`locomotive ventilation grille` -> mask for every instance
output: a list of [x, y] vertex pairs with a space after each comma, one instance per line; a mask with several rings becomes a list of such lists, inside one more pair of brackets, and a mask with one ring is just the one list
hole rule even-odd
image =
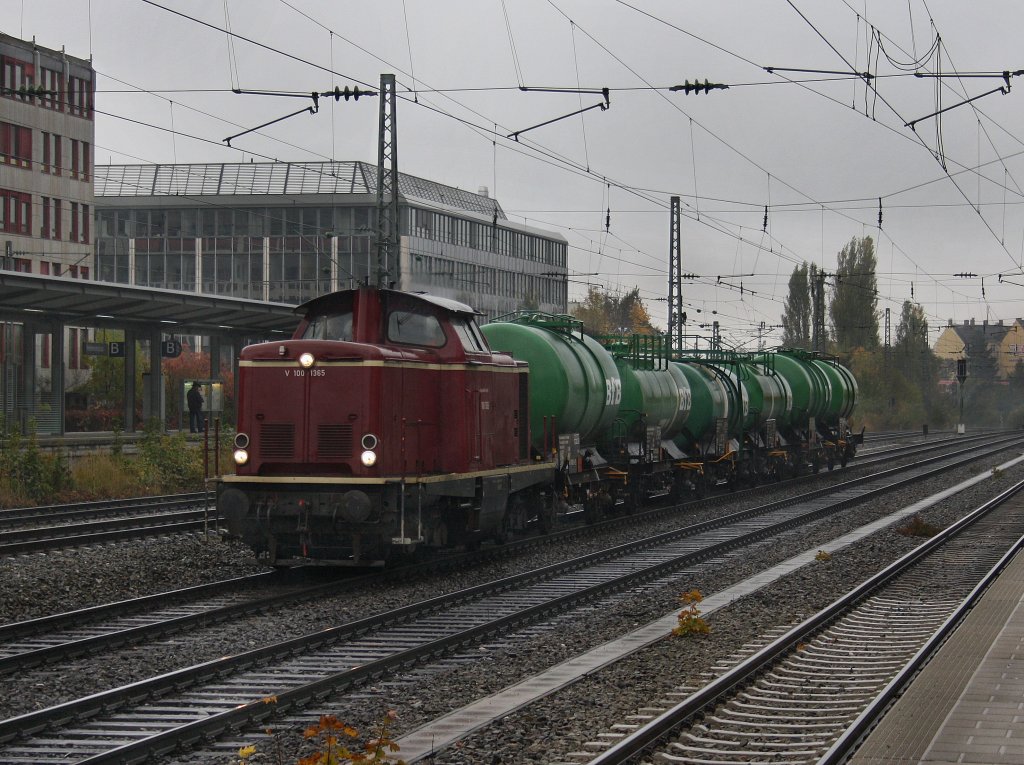
[[318, 424], [317, 445], [318, 456], [322, 458], [350, 458], [353, 453], [353, 433], [352, 426], [348, 424]]
[[291, 423], [263, 423], [260, 427], [260, 457], [264, 459], [290, 459], [294, 457], [294, 436], [295, 426]]

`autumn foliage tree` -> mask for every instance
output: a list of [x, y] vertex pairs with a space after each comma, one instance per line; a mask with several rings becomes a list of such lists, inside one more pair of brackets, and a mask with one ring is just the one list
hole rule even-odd
[[636, 287], [622, 295], [611, 294], [590, 286], [586, 298], [573, 310], [573, 316], [583, 322], [585, 332], [592, 335], [625, 334], [654, 334], [659, 331], [653, 325], [648, 311], [641, 298], [639, 288]]

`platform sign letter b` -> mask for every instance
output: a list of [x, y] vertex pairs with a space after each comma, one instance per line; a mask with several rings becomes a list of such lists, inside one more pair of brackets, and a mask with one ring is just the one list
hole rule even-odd
[[125, 357], [125, 349], [123, 341], [108, 342], [108, 355], [111, 357]]

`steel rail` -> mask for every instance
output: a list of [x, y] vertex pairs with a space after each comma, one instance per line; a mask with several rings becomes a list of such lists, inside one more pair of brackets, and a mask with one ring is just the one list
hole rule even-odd
[[[950, 634], [955, 630], [1011, 561], [1024, 547], [1024, 535], [1016, 542], [985, 575], [938, 630], [868, 706], [819, 760], [817, 765], [839, 765], [859, 744], [862, 739], [885, 713], [892, 701], [906, 689], [923, 667], [936, 653]], [[975, 512], [991, 511], [1024, 489], [1024, 482], [1020, 482], [981, 507]]]
[[[381, 674], [392, 668], [408, 664], [536, 618], [545, 613], [560, 613], [567, 607], [655, 578], [670, 570], [701, 560], [835, 512], [837, 508], [865, 499], [868, 488], [857, 497], [845, 496], [836, 503], [821, 505], [763, 529], [754, 530], [615, 579], [580, 589], [577, 593], [566, 595], [380, 660], [279, 693], [277, 704], [269, 706], [257, 700], [192, 722], [91, 758], [85, 762], [140, 761], [175, 747], [266, 716], [272, 706], [279, 709], [303, 699], [313, 698]], [[336, 643], [346, 637], [412, 618], [415, 613], [433, 612], [449, 604], [551, 578], [556, 573], [622, 556], [628, 550], [644, 550], [659, 542], [694, 533], [693, 526], [685, 532], [671, 532], [503, 580], [456, 593], [324, 631], [241, 654], [222, 661], [209, 662], [71, 702], [0, 722], [0, 741], [5, 741], [68, 721], [85, 719], [133, 700], [151, 699], [207, 678], [211, 678]], [[892, 489], [895, 471], [918, 471], [906, 481], [917, 481], [947, 469], [949, 462], [965, 455], [931, 459], [913, 467], [895, 468], [881, 472], [881, 485], [869, 490], [876, 494]], [[727, 516], [738, 521], [760, 513], [748, 510]], [[698, 526], [715, 530], [727, 522], [724, 518]], [[811, 491], [805, 496], [813, 500], [831, 490]], [[798, 500], [790, 499], [768, 507], [788, 507]], [[948, 464], [931, 468], [937, 460]], [[865, 478], [847, 483], [862, 484]]]
[[[0, 656], [0, 675], [48, 663], [140, 642], [155, 636], [164, 637], [195, 627], [204, 627], [266, 609], [271, 609], [323, 596], [333, 592], [334, 583], [292, 589], [282, 595], [265, 595], [224, 605], [197, 608], [196, 612], [127, 627], [116, 623], [118, 619], [170, 606], [187, 599], [212, 597], [241, 586], [275, 579], [283, 572], [270, 572], [176, 590], [6, 625], [0, 625], [0, 654], [12, 650], [15, 640], [33, 637], [31, 650]], [[358, 582], [371, 585], [375, 581], [413, 577], [433, 571], [473, 564], [493, 557], [496, 548], [485, 548], [476, 553], [404, 567], [397, 571], [370, 574], [354, 579], [346, 579], [346, 587]], [[107, 632], [64, 640], [40, 647], [38, 643], [60, 637], [47, 638], [43, 633], [80, 628], [85, 624], [94, 625], [104, 617], [114, 621]], [[550, 541], [570, 540], [586, 527], [578, 527], [554, 534]], [[515, 548], [528, 546], [528, 540], [505, 545], [500, 553], [510, 553]]]
[[[590, 760], [588, 765], [624, 765], [648, 750], [699, 713], [736, 689], [793, 650], [811, 634], [821, 630], [870, 594], [888, 583], [1024, 489], [1023, 481], [979, 507], [868, 579], [828, 606], [799, 624], [698, 691]], [[858, 719], [845, 737], [840, 739], [820, 761], [818, 765], [836, 765], [871, 725], [873, 721], [951, 631], [1024, 543], [1022, 538], [1000, 560], [947, 620], [926, 647], [921, 649], [900, 675], [889, 684], [878, 699]]]
[[31, 521], [41, 517], [48, 519], [59, 518], [90, 517], [120, 510], [128, 512], [151, 507], [184, 506], [207, 502], [207, 492], [191, 492], [179, 494], [148, 496], [29, 507], [0, 509], [0, 524], [10, 525], [16, 522]]
[[4, 544], [0, 540], [0, 557], [11, 555], [81, 546], [105, 542], [181, 533], [203, 529], [208, 523], [202, 510], [188, 515], [198, 520], [185, 520], [174, 522], [139, 526], [91, 533], [12, 542]]

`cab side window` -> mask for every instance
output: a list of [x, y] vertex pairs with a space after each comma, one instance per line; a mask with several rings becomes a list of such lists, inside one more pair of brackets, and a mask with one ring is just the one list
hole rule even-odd
[[443, 329], [436, 316], [405, 310], [394, 310], [388, 316], [388, 340], [396, 343], [434, 347], [441, 347], [445, 345], [446, 339]]
[[452, 325], [461, 341], [465, 351], [473, 353], [484, 353], [489, 351], [474, 321], [470, 318], [460, 316], [452, 317]]

